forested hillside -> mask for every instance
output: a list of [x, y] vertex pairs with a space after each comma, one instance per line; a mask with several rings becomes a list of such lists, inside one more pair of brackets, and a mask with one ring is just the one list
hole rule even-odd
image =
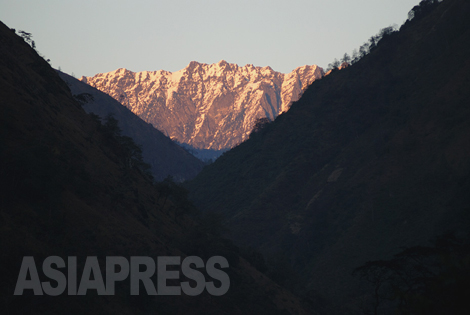
[[123, 135], [133, 138], [142, 148], [142, 152], [143, 160], [151, 166], [151, 172], [155, 179], [160, 181], [171, 175], [176, 181], [181, 181], [193, 178], [203, 168], [203, 163], [152, 126], [142, 120], [128, 109], [108, 95], [62, 72], [58, 72], [59, 76], [66, 82], [75, 98], [82, 99], [82, 106], [87, 113], [93, 113], [99, 116], [101, 121], [105, 124], [107, 116], [112, 115], [118, 122], [118, 126], [122, 131]]
[[[223, 155], [188, 184], [192, 199], [201, 209], [222, 214], [230, 231], [229, 237], [238, 245], [251, 246], [261, 251], [273, 265], [281, 266], [287, 276], [279, 277], [280, 281], [317, 300], [318, 309], [327, 314], [361, 314], [375, 309], [374, 290], [352, 271], [369, 261], [388, 260], [407, 246], [428, 245], [430, 241], [447, 232], [459, 233], [469, 228], [470, 148], [470, 2], [462, 0], [423, 1], [410, 12], [410, 19], [396, 32], [389, 32], [354, 64], [341, 70], [334, 70], [324, 78], [314, 82], [288, 112], [254, 132], [247, 141]], [[428, 308], [443, 313], [447, 306], [435, 306], [436, 299], [422, 299]], [[381, 313], [394, 312], [381, 303]]]

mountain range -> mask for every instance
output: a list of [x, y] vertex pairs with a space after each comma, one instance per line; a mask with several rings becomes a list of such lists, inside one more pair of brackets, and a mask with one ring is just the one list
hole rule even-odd
[[315, 65], [299, 67], [287, 74], [278, 73], [269, 67], [256, 67], [252, 65], [240, 66], [222, 61], [210, 65], [193, 61], [186, 67], [178, 72], [154, 71], [133, 72], [122, 68], [112, 72], [96, 74], [92, 77], [81, 77], [80, 80], [108, 94], [120, 102], [141, 118], [174, 140], [191, 146], [196, 149], [222, 150], [231, 148], [248, 138], [258, 119], [267, 118], [271, 121], [281, 113], [288, 110], [292, 102], [296, 101], [309, 84], [323, 76], [323, 69]]

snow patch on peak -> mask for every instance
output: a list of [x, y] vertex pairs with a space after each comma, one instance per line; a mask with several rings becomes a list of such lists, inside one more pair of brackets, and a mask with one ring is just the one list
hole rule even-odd
[[220, 68], [221, 67], [229, 65], [229, 64], [228, 62], [224, 60], [220, 60], [217, 64]]
[[128, 70], [125, 68], [119, 68], [114, 71], [110, 72], [110, 74], [112, 73], [117, 74], [132, 73], [132, 71]]
[[170, 78], [172, 82], [178, 82], [180, 81], [182, 76], [183, 76], [185, 71], [184, 70], [183, 68], [182, 70], [176, 71], [178, 72], [169, 73], [169, 75], [168, 75]]

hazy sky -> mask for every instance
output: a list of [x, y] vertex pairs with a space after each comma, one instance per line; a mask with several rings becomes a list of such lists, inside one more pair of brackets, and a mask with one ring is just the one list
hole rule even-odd
[[345, 52], [350, 53], [382, 28], [395, 24], [400, 25], [406, 20], [408, 11], [420, 0], [209, 0], [0, 0], [0, 20], [11, 28], [32, 33], [39, 52], [51, 60], [52, 66], [70, 74], [91, 76], [97, 73], [112, 71], [119, 68], [126, 68], [133, 71], [156, 70], [178, 71], [194, 60], [199, 62], [214, 63], [223, 60], [241, 65], [270, 66], [275, 70], [286, 73], [304, 64], [316, 64], [325, 68], [334, 58], [341, 58]]

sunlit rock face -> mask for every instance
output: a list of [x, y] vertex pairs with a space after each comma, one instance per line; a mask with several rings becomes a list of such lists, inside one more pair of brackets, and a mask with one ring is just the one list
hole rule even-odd
[[173, 139], [200, 149], [213, 149], [218, 150], [232, 147], [247, 139], [257, 119], [266, 117], [272, 120], [281, 113], [288, 110], [292, 102], [298, 100], [305, 88], [315, 80], [323, 77], [323, 69], [315, 65], [299, 67], [287, 74], [277, 72], [269, 67], [256, 67], [252, 65], [240, 66], [222, 61], [210, 65], [193, 61], [182, 70], [173, 73], [164, 70], [154, 71], [133, 72], [122, 68], [111, 72], [98, 74], [92, 77], [82, 77], [80, 80], [110, 95], [143, 119], [157, 128]]

